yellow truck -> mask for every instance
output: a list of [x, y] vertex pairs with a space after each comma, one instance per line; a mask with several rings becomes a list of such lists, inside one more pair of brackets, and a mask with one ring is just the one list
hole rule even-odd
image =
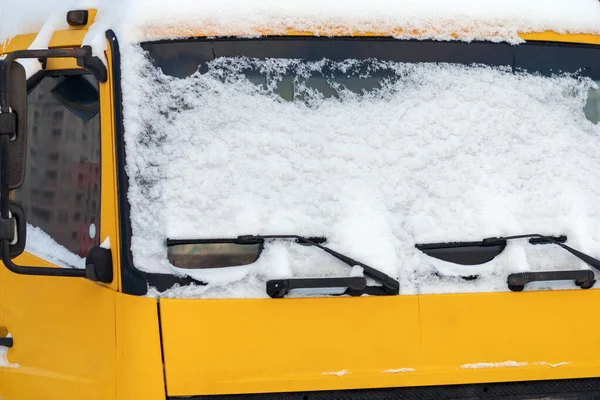
[[[169, 151], [143, 162], [130, 153], [135, 146], [168, 148], [170, 137], [145, 126], [148, 137], [129, 137], [127, 132], [161, 114], [157, 124], [173, 125], [181, 135], [210, 123], [219, 113], [209, 102], [196, 104], [190, 93], [216, 92], [221, 82], [239, 90], [219, 94], [232, 103], [267, 88], [284, 110], [294, 98], [306, 105], [275, 122], [282, 133], [296, 111], [299, 126], [313, 124], [310, 113], [324, 97], [338, 101], [381, 89], [383, 81], [421, 72], [420, 81], [405, 82], [404, 90], [411, 90], [428, 76], [406, 63], [447, 63], [483, 65], [477, 74], [484, 83], [491, 67], [504, 67], [504, 75], [523, 67], [543, 83], [552, 69], [600, 80], [600, 35], [547, 32], [523, 33], [519, 45], [489, 41], [416, 40], [378, 35], [313, 36], [310, 32], [291, 32], [287, 35], [237, 38], [172, 30], [172, 39], [141, 42], [139, 51], [122, 64], [119, 37], [110, 29], [105, 34], [106, 51], [99, 57], [83, 42], [96, 14], [95, 10], [74, 10], [66, 15], [70, 28], [53, 32], [46, 49], [29, 49], [37, 34], [18, 35], [0, 46], [0, 213], [0, 238], [3, 265], [0, 269], [0, 398], [4, 400], [53, 399], [287, 399], [596, 398], [600, 393], [600, 326], [593, 311], [600, 294], [594, 286], [594, 272], [600, 263], [557, 232], [546, 231], [526, 237], [499, 237], [470, 243], [433, 243], [424, 235], [414, 250], [451, 264], [482, 265], [496, 258], [512, 240], [529, 240], [526, 246], [561, 251], [568, 263], [578, 259], [590, 267], [515, 272], [503, 277], [503, 290], [431, 291], [406, 291], [403, 280], [391, 271], [373, 267], [357, 251], [347, 256], [336, 243], [319, 237], [323, 232], [266, 232], [247, 228], [247, 233], [228, 240], [210, 223], [222, 209], [209, 209], [203, 237], [195, 241], [189, 233], [196, 226], [187, 213], [194, 203], [179, 202], [188, 179], [210, 194], [220, 189], [209, 185], [212, 175], [201, 168], [173, 181], [174, 218], [191, 229], [157, 237], [135, 238], [145, 225], [154, 229], [156, 217], [133, 220], [130, 215], [161, 201], [153, 190], [153, 181], [191, 162], [193, 156], [156, 165]], [[285, 241], [310, 263], [313, 252], [323, 253], [322, 270], [328, 259], [337, 262], [332, 273], [317, 277], [282, 272], [260, 280], [260, 295], [219, 295], [219, 288], [204, 297], [202, 282], [212, 271], [253, 264], [261, 256], [278, 258], [265, 244], [269, 240]], [[330, 75], [307, 79], [301, 92], [296, 82], [307, 75], [298, 64], [279, 64], [275, 80], [239, 57], [254, 59], [380, 60], [379, 68], [350, 63], [334, 84]], [[145, 97], [143, 84], [122, 76], [141, 66], [148, 80], [180, 91]], [[249, 157], [227, 176], [260, 162], [262, 153], [251, 150], [253, 142], [265, 153], [278, 152], [255, 136], [241, 146]], [[206, 108], [208, 117], [196, 126], [180, 126], [168, 114], [197, 107]], [[146, 120], [124, 122], [129, 99], [156, 104]], [[289, 159], [319, 138], [296, 136], [296, 146], [280, 154]], [[566, 290], [527, 290], [540, 281], [568, 281]], [[286, 168], [283, 160], [253, 194], [267, 190]], [[598, 106], [592, 87], [585, 111], [588, 120], [597, 123]], [[225, 146], [208, 161], [216, 170], [228, 170]], [[295, 289], [328, 290], [342, 288], [341, 295], [290, 295]], [[149, 268], [156, 251], [176, 269]], [[268, 102], [247, 106], [255, 116], [271, 115]], [[447, 107], [460, 114], [462, 108], [442, 91], [435, 93]], [[311, 182], [316, 203], [329, 201], [319, 188], [319, 178]], [[30, 74], [18, 61], [34, 59], [42, 68]], [[353, 174], [372, 161], [364, 161], [335, 172]], [[482, 278], [461, 272], [455, 280], [469, 284]], [[176, 139], [201, 146], [210, 145], [192, 135]], [[239, 72], [262, 89], [253, 89], [234, 74]], [[381, 149], [381, 162], [400, 163]], [[239, 224], [256, 227], [249, 215], [238, 219]], [[298, 185], [291, 170], [286, 188]], [[388, 136], [379, 148], [393, 145], [394, 136]], [[231, 131], [248, 128], [232, 120]], [[389, 66], [396, 62], [404, 63], [400, 73]], [[465, 69], [455, 69], [452, 74], [459, 81]], [[213, 74], [214, 82], [202, 81], [203, 74]], [[481, 126], [500, 124], [492, 117]], [[318, 176], [319, 171], [302, 171], [307, 176]], [[348, 89], [342, 94], [336, 90], [340, 83]], [[269, 208], [269, 197], [257, 202]], [[198, 291], [199, 295], [185, 296], [186, 290]], [[360, 83], [350, 76], [368, 76]], [[378, 220], [366, 212], [364, 221]], [[539, 105], [551, 98], [539, 95]], [[244, 181], [235, 181], [247, 193]], [[369, 108], [378, 120], [386, 119]], [[222, 197], [223, 204], [237, 199]], [[562, 109], [552, 109], [562, 119]]]

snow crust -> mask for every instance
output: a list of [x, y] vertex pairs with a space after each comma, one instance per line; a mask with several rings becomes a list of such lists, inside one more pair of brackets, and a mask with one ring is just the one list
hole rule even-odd
[[[433, 259], [414, 248], [415, 243], [480, 240], [485, 237], [526, 233], [569, 236], [568, 244], [599, 257], [600, 186], [597, 171], [599, 127], [586, 119], [583, 110], [590, 89], [597, 87], [591, 80], [570, 76], [544, 77], [483, 66], [373, 62], [370, 68], [391, 74], [390, 82], [362, 97], [339, 88], [340, 99], [320, 97], [301, 82], [328, 67], [345, 71], [348, 75], [365, 73], [366, 66], [354, 61], [303, 63], [293, 60], [216, 59], [205, 74], [197, 73], [185, 79], [167, 77], [150, 65], [138, 48], [132, 46], [123, 61], [127, 164], [133, 230], [132, 249], [135, 265], [149, 272], [187, 273], [210, 284], [205, 286], [174, 287], [165, 297], [264, 297], [265, 280], [292, 277], [349, 276], [352, 269], [318, 249], [281, 241], [268, 242], [260, 258], [252, 265], [214, 270], [179, 270], [168, 263], [164, 239], [233, 237], [248, 234], [293, 234], [328, 237], [328, 246], [399, 279], [401, 294], [507, 291], [506, 276], [513, 272], [588, 267], [565, 251], [553, 245], [532, 246], [525, 240], [509, 242], [504, 252], [486, 265], [460, 266]], [[275, 84], [285, 73], [298, 77], [295, 102], [285, 102], [275, 92]], [[242, 74], [249, 69], [263, 71], [268, 83], [258, 88]], [[530, 285], [526, 290], [577, 288], [572, 281]], [[480, 275], [476, 281], [464, 281], [460, 275]]]
[[518, 32], [539, 32], [551, 30], [561, 33], [600, 33], [600, 4], [595, 0], [505, 0], [501, 1], [461, 0], [373, 0], [369, 1], [357, 0], [297, 0], [284, 2], [276, 0], [223, 0], [216, 2], [177, 0], [166, 2], [162, 0], [48, 0], [41, 2], [34, 0], [0, 3], [0, 42], [18, 33], [36, 32], [52, 12], [67, 9], [96, 8], [98, 12], [96, 23], [86, 40], [100, 50], [104, 47], [102, 40], [105, 28], [113, 28], [124, 40], [133, 41], [179, 36], [202, 29], [214, 35], [232, 35], [255, 36], [267, 31], [273, 34], [280, 34], [289, 31], [311, 31], [321, 35], [353, 32], [403, 35], [409, 32], [417, 32], [424, 38], [451, 39], [453, 34], [461, 40], [486, 39], [500, 41], [519, 42]]

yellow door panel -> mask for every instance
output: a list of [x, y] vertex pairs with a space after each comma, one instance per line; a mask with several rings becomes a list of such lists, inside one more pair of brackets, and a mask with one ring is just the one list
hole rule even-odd
[[116, 395], [116, 400], [164, 400], [165, 396], [157, 302], [154, 298], [127, 295], [118, 293], [116, 297], [116, 325], [117, 347], [116, 354], [117, 360], [115, 373], [117, 386]]
[[261, 300], [194, 300], [160, 299], [160, 306], [167, 388], [168, 395], [238, 393], [365, 388], [591, 377], [600, 375], [600, 344], [599, 323], [589, 318], [590, 307], [600, 300], [600, 290], [593, 289], [572, 291], [381, 297]]
[[12, 273], [0, 264], [0, 280], [2, 287], [0, 295], [0, 306], [1, 322], [14, 337], [14, 346], [9, 349], [7, 356], [10, 363], [19, 364], [17, 368], [0, 368], [0, 396], [3, 400], [64, 399], [108, 399], [114, 395], [114, 366], [115, 350], [114, 291], [82, 278], [47, 277], [18, 275]]
[[[390, 378], [381, 371], [403, 367], [412, 367], [419, 362], [418, 297], [399, 297], [392, 299], [372, 298], [253, 300], [185, 300], [161, 299], [160, 304], [167, 387], [168, 395], [235, 393], [315, 389], [339, 389], [357, 385], [373, 386], [381, 383], [368, 380], [369, 375]], [[356, 383], [348, 385], [349, 379]]]

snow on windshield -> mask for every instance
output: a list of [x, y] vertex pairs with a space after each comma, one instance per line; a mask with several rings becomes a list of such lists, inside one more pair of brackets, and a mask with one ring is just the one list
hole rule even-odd
[[[215, 59], [204, 74], [198, 72], [184, 79], [167, 76], [151, 65], [138, 47], [131, 48], [123, 59], [126, 144], [133, 236], [132, 250], [135, 266], [149, 272], [184, 273], [168, 263], [165, 238], [228, 238], [246, 234], [296, 234], [327, 237], [327, 246], [400, 279], [401, 294], [488, 291], [506, 291], [506, 275], [516, 271], [585, 268], [582, 263], [557, 246], [532, 246], [518, 241], [509, 243], [504, 252], [484, 266], [459, 266], [430, 258], [414, 248], [415, 243], [481, 240], [485, 237], [532, 232], [568, 236], [570, 245], [599, 257], [600, 185], [597, 173], [599, 127], [585, 119], [583, 109], [592, 81], [572, 76], [545, 77], [512, 72], [499, 67], [359, 61], [306, 63], [294, 60]], [[208, 297], [265, 297], [265, 280], [288, 277], [350, 276], [350, 268], [320, 250], [291, 243], [268, 242], [260, 258], [251, 265], [213, 270], [184, 270], [209, 286], [174, 288], [165, 295]], [[369, 71], [384, 71], [389, 78], [363, 96], [332, 85], [338, 96], [326, 97], [302, 83], [325, 68], [368, 77]], [[296, 76], [295, 101], [284, 100], [276, 90], [284, 76]], [[247, 70], [260, 70], [268, 78], [263, 86], [249, 80]], [[572, 282], [538, 284], [538, 288], [576, 287]], [[457, 275], [479, 273], [477, 281], [465, 281]]]
[[97, 37], [102, 38], [106, 29], [114, 29], [122, 40], [132, 41], [186, 34], [191, 31], [208, 30], [215, 35], [258, 35], [267, 30], [275, 34], [283, 33], [288, 30], [317, 32], [322, 35], [343, 32], [367, 32], [389, 34], [394, 31], [419, 32], [423, 38], [451, 39], [453, 34], [464, 40], [481, 39], [519, 41], [517, 32], [542, 32], [548, 30], [563, 33], [600, 33], [600, 3], [596, 0], [505, 0], [497, 1], [465, 0], [348, 0], [342, 1], [302, 0], [290, 1], [268, 0], [223, 0], [215, 2], [187, 0], [49, 0], [42, 2], [36, 0], [4, 1], [0, 6], [0, 43], [18, 33], [37, 32], [51, 13], [64, 13], [69, 9], [96, 8], [98, 12], [95, 26], [91, 32], [95, 37], [87, 37], [85, 41], [103, 48]]

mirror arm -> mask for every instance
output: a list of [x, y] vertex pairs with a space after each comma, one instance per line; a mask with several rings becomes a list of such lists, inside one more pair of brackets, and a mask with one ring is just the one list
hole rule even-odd
[[9, 240], [1, 240], [2, 250], [1, 252], [2, 256], [2, 261], [8, 270], [14, 273], [25, 275], [33, 275], [73, 277], [86, 277], [86, 273], [85, 269], [67, 268], [58, 268], [54, 267], [50, 268], [38, 266], [20, 266], [15, 264], [9, 256]]
[[[2, 64], [0, 64], [0, 81], [5, 83], [9, 81], [10, 66], [16, 59], [30, 58], [65, 58], [88, 59], [92, 59], [91, 46], [84, 46], [79, 48], [59, 49], [44, 49], [20, 50], [8, 53], [7, 54]], [[10, 112], [9, 101], [9, 94], [6, 86], [3, 91], [0, 92], [0, 112]]]

